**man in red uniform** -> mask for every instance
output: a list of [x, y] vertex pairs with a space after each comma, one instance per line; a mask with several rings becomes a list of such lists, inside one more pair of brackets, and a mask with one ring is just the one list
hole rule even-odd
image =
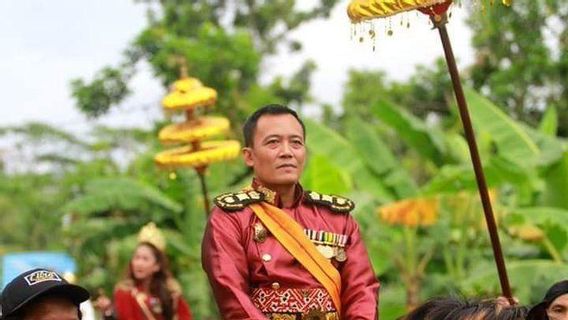
[[202, 263], [211, 283], [218, 306], [224, 319], [304, 319], [349, 320], [378, 319], [377, 305], [379, 284], [374, 274], [356, 222], [349, 214], [355, 205], [348, 199], [304, 190], [298, 182], [303, 170], [306, 156], [304, 124], [293, 110], [279, 105], [268, 105], [258, 110], [248, 119], [243, 128], [245, 143], [243, 154], [245, 163], [253, 169], [254, 177], [251, 187], [240, 192], [223, 194], [215, 198], [216, 207], [212, 211], [202, 243]]

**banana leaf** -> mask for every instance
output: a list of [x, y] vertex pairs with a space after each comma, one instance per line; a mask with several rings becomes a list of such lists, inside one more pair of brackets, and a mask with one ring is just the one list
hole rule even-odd
[[423, 156], [440, 166], [444, 163], [445, 154], [447, 153], [445, 139], [443, 133], [437, 129], [428, 127], [423, 121], [409, 113], [402, 107], [396, 105], [384, 99], [380, 99], [379, 102], [371, 107], [371, 111], [383, 122], [388, 125], [397, 132], [400, 137], [404, 142]]
[[563, 208], [568, 210], [568, 197], [566, 194], [566, 190], [568, 190], [568, 152], [565, 152], [561, 160], [547, 169], [543, 175], [545, 187], [542, 195], [539, 200], [539, 204]]
[[549, 207], [528, 207], [526, 208], [515, 208], [511, 210], [511, 216], [507, 218], [511, 223], [520, 224], [525, 223], [529, 223], [541, 225], [548, 224], [556, 224], [564, 227], [568, 232], [568, 210], [559, 208]]
[[305, 172], [302, 177], [302, 184], [306, 190], [312, 190], [323, 193], [340, 195], [350, 193], [352, 190], [352, 182], [349, 175], [336, 165], [331, 162], [328, 157], [317, 154], [310, 156]]
[[356, 151], [358, 156], [362, 159], [369, 169], [374, 172], [377, 176], [382, 178], [383, 183], [388, 187], [400, 198], [414, 197], [417, 193], [417, 188], [416, 184], [409, 174], [401, 167], [399, 162], [392, 153], [388, 147], [377, 135], [377, 131], [358, 117], [352, 117], [347, 120], [347, 131], [346, 136]]
[[172, 200], [156, 188], [136, 180], [128, 178], [102, 178], [94, 180], [88, 182], [83, 195], [71, 201], [64, 206], [62, 211], [88, 215], [117, 209], [126, 210], [137, 210], [149, 212], [153, 209], [160, 209], [173, 212], [180, 212], [182, 209], [181, 205]]
[[465, 92], [466, 98], [470, 106], [470, 112], [476, 135], [490, 134], [495, 144], [497, 154], [521, 167], [528, 168], [533, 167], [537, 164], [538, 160], [541, 155], [541, 151], [535, 142], [523, 128], [521, 125], [512, 119], [491, 102], [473, 90], [465, 88]]
[[551, 106], [546, 109], [544, 114], [540, 123], [539, 124], [538, 131], [544, 134], [552, 137], [556, 137], [558, 126], [558, 114], [556, 108]]
[[539, 131], [522, 124], [522, 126], [524, 129], [537, 145], [541, 152], [540, 156], [537, 161], [537, 166], [546, 170], [548, 166], [552, 165], [559, 161], [562, 157], [564, 153], [568, 151], [568, 143], [560, 137], [556, 137], [550, 136]]
[[308, 153], [309, 157], [319, 155], [327, 157], [329, 161], [349, 174], [355, 190], [367, 192], [374, 195], [379, 201], [386, 202], [390, 201], [394, 198], [391, 192], [387, 189], [379, 178], [366, 166], [361, 157], [357, 156], [357, 152], [350, 142], [343, 137], [327, 127], [312, 120], [307, 119], [305, 122], [307, 134], [307, 139]]
[[[506, 159], [499, 156], [492, 156], [483, 165], [485, 173], [486, 181], [489, 187], [499, 187], [506, 184], [519, 192], [520, 201], [528, 201], [529, 203], [520, 202], [520, 204], [529, 204], [533, 196], [533, 193], [537, 191], [542, 183], [535, 170], [526, 170], [520, 167]], [[477, 190], [477, 185], [472, 167], [470, 163], [459, 165], [445, 165], [439, 171], [430, 181], [421, 188], [421, 193], [429, 195], [434, 195], [437, 193], [449, 193], [458, 192], [464, 190]]]
[[[541, 299], [546, 289], [555, 282], [568, 277], [568, 264], [556, 263], [550, 260], [518, 260], [516, 261], [508, 261], [507, 268], [513, 294], [523, 304], [527, 304], [534, 303]], [[480, 263], [471, 273], [468, 279], [460, 283], [459, 285], [465, 295], [496, 296], [500, 293], [500, 287], [498, 277], [491, 261], [486, 261]]]

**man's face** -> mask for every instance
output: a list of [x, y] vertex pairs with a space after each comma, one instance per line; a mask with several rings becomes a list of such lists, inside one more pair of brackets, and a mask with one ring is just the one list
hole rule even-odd
[[256, 178], [263, 185], [270, 188], [282, 186], [291, 186], [297, 183], [300, 178], [304, 167], [306, 152], [304, 141], [304, 133], [300, 124], [296, 118], [289, 114], [283, 114], [279, 115], [263, 115], [258, 119], [256, 128], [253, 138], [253, 145], [243, 149], [244, 160], [247, 165], [253, 168]]
[[78, 307], [76, 306], [70, 301], [64, 298], [58, 297], [51, 298], [47, 297], [30, 306], [29, 309], [25, 313], [23, 320], [79, 320]]
[[549, 320], [568, 320], [568, 294], [563, 294], [555, 299], [546, 310]]

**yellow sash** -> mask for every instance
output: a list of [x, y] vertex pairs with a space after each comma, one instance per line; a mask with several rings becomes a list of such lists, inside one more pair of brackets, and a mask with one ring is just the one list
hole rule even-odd
[[265, 202], [249, 205], [257, 216], [267, 228], [290, 254], [304, 266], [323, 286], [329, 293], [334, 303], [339, 315], [341, 315], [341, 276], [335, 267], [317, 250], [315, 246], [305, 235], [302, 227], [284, 211]]
[[131, 292], [135, 299], [145, 316], [147, 320], [156, 320], [156, 319], [153, 315], [153, 314], [149, 309], [145, 302], [146, 296], [145, 294], [141, 292], [134, 288]]

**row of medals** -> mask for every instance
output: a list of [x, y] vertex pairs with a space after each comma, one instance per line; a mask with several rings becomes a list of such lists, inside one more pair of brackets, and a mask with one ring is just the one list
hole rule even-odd
[[[317, 249], [326, 259], [330, 259], [335, 258], [338, 262], [342, 262], [346, 261], [347, 257], [345, 249], [346, 236], [335, 235], [338, 237], [344, 237], [343, 241], [340, 242], [336, 241], [332, 243], [316, 240], [318, 232], [313, 230], [303, 229], [306, 235], [315, 245]], [[265, 241], [268, 235], [268, 230], [260, 223], [256, 223], [254, 226], [254, 241], [261, 243]]]
[[325, 245], [321, 244], [317, 244], [316, 247], [321, 254], [327, 259], [330, 259], [335, 258], [338, 262], [342, 262], [346, 260], [347, 258], [345, 250], [345, 247]]

